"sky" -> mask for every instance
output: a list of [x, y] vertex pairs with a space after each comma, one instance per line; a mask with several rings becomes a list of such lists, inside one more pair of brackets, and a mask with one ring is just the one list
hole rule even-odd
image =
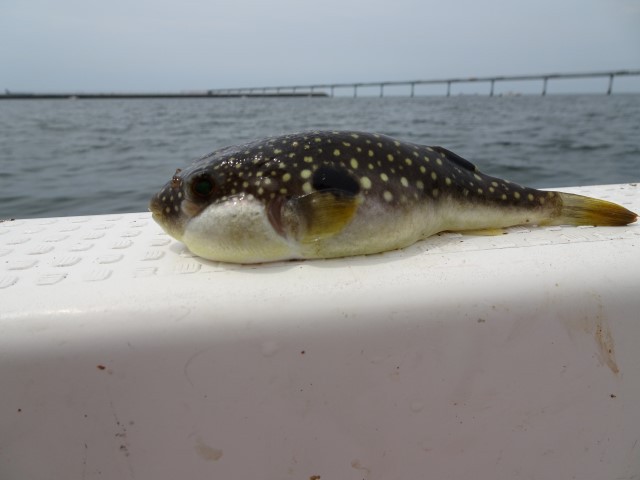
[[[640, 69], [640, 0], [215, 0], [0, 0], [0, 92], [5, 89], [17, 92], [155, 92], [322, 83], [450, 78], [476, 76]], [[616, 80], [617, 87], [640, 92], [640, 77]], [[607, 83], [602, 78], [596, 88]]]

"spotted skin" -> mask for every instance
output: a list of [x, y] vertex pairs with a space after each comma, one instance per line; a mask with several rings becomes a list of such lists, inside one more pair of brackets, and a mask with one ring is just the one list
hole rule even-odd
[[[152, 200], [150, 206], [154, 218], [169, 234], [182, 241], [196, 254], [215, 260], [249, 263], [297, 258], [335, 257], [379, 252], [409, 245], [420, 239], [444, 230], [462, 231], [530, 224], [579, 223], [566, 217], [564, 209], [569, 194], [536, 190], [483, 174], [470, 162], [445, 149], [400, 141], [385, 135], [344, 131], [313, 131], [273, 137], [243, 145], [224, 148], [201, 158], [177, 173]], [[619, 218], [615, 225], [635, 221], [635, 214], [617, 206]], [[615, 204], [595, 200], [598, 212]], [[576, 209], [583, 216], [584, 205], [579, 200]], [[588, 214], [582, 223], [595, 222]]]

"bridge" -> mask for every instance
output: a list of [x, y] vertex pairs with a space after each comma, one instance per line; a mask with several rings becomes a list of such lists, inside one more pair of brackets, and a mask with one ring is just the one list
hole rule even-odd
[[323, 93], [333, 97], [337, 89], [352, 89], [354, 98], [358, 96], [358, 89], [365, 87], [379, 87], [379, 96], [384, 97], [385, 87], [407, 86], [409, 97], [415, 97], [415, 87], [421, 85], [446, 85], [446, 96], [451, 96], [451, 85], [466, 83], [489, 83], [489, 96], [494, 96], [496, 82], [519, 81], [534, 81], [538, 80], [542, 82], [541, 95], [546, 96], [549, 80], [594, 78], [604, 77], [609, 79], [606, 94], [611, 96], [613, 89], [614, 77], [640, 76], [640, 70], [624, 70], [569, 73], [556, 73], [525, 75], [474, 77], [462, 77], [439, 79], [396, 81], [366, 82], [350, 83], [331, 83], [300, 85], [219, 89], [208, 90], [213, 95], [254, 95], [259, 94], [263, 95], [270, 94], [280, 95], [286, 93], [299, 94], [303, 92], [309, 95], [314, 95], [318, 93]]
[[141, 99], [164, 98], [232, 98], [255, 97], [259, 98], [270, 97], [320, 97], [335, 96], [336, 89], [348, 89], [352, 90], [354, 98], [358, 97], [358, 91], [362, 88], [379, 88], [379, 97], [384, 97], [386, 87], [407, 87], [410, 98], [416, 96], [416, 86], [427, 85], [441, 85], [446, 86], [446, 96], [451, 96], [451, 85], [470, 83], [487, 83], [489, 87], [489, 96], [494, 96], [496, 83], [501, 82], [526, 81], [542, 81], [541, 95], [546, 96], [549, 80], [597, 78], [608, 78], [607, 95], [611, 95], [613, 91], [614, 78], [619, 77], [640, 76], [640, 69], [634, 70], [623, 70], [571, 73], [555, 73], [528, 75], [496, 76], [478, 77], [462, 77], [439, 79], [348, 83], [325, 83], [301, 85], [254, 87], [230, 88], [168, 93], [37, 93], [12, 92], [6, 89], [4, 94], [0, 94], [0, 100], [35, 99]]

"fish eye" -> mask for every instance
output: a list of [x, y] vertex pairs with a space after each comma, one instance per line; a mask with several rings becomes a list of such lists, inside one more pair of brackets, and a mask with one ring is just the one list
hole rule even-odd
[[209, 196], [213, 193], [214, 189], [214, 184], [212, 179], [207, 175], [202, 175], [195, 178], [191, 185], [191, 190], [196, 196], [201, 198], [205, 198]]

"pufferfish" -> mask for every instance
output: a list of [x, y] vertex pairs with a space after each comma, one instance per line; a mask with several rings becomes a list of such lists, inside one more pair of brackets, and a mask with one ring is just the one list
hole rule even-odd
[[405, 142], [380, 134], [349, 131], [311, 131], [268, 138], [237, 146], [226, 147], [200, 158], [184, 169], [178, 169], [170, 180], [151, 200], [150, 207], [154, 219], [169, 235], [182, 242], [196, 255], [212, 260], [247, 264], [292, 259], [330, 258], [377, 253], [402, 248], [439, 232], [496, 229], [518, 225], [626, 225], [638, 219], [636, 214], [617, 204], [584, 196], [529, 188], [481, 173], [475, 165], [445, 148]]

